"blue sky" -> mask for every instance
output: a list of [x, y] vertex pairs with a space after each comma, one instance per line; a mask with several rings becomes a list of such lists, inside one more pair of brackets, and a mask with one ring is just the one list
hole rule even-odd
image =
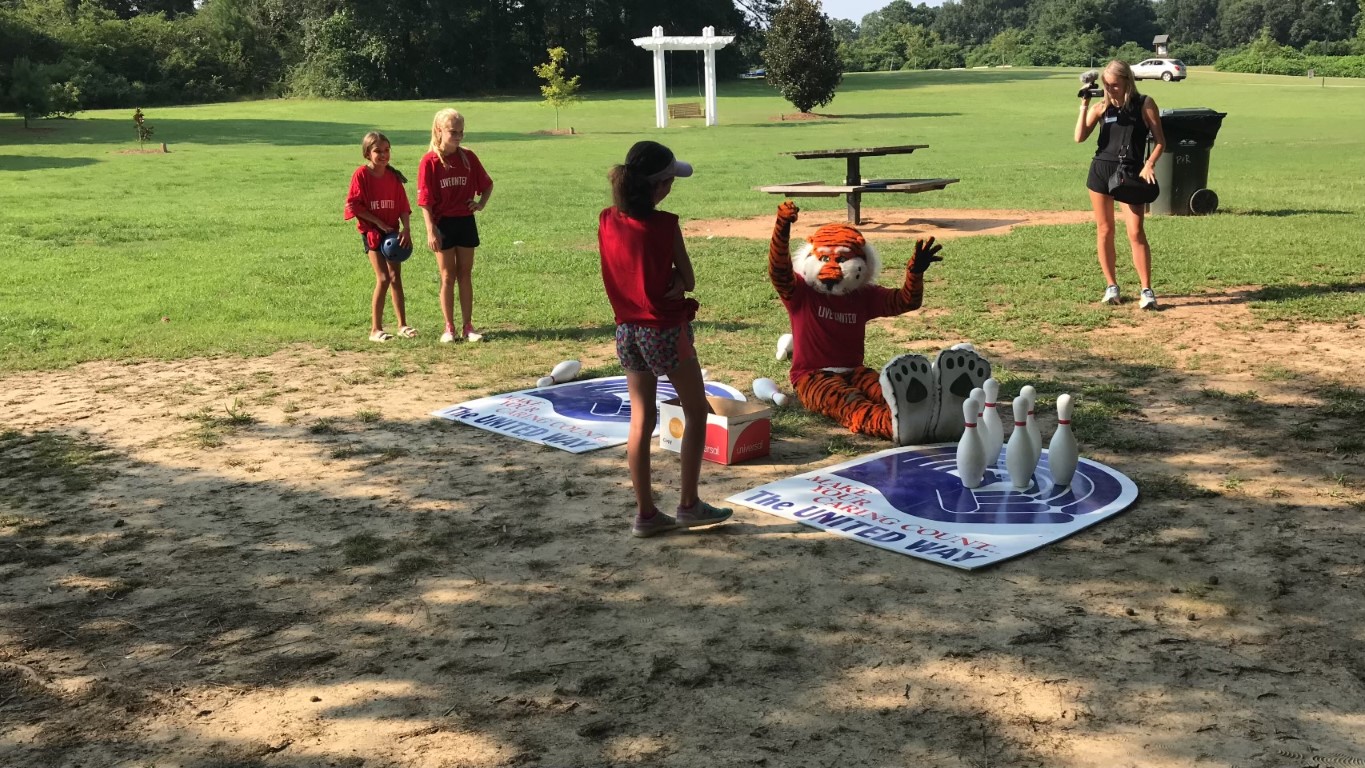
[[[824, 13], [831, 18], [840, 18], [860, 22], [863, 16], [873, 11], [879, 10], [887, 5], [891, 0], [821, 0]], [[921, 2], [925, 2], [931, 6], [938, 6], [942, 4], [942, 0], [911, 0], [912, 4], [917, 5]]]

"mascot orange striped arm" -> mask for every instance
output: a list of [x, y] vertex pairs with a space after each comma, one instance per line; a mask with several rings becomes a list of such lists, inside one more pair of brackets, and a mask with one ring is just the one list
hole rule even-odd
[[793, 336], [791, 381], [804, 408], [830, 417], [853, 432], [871, 435], [905, 445], [956, 440], [963, 434], [962, 406], [972, 390], [990, 377], [990, 364], [969, 347], [943, 350], [932, 363], [922, 354], [901, 354], [878, 371], [864, 366], [866, 323], [872, 319], [899, 315], [918, 309], [923, 303], [923, 272], [941, 256], [933, 238], [917, 241], [900, 289], [893, 290], [874, 283], [881, 264], [875, 248], [850, 224], [831, 224], [819, 227], [793, 257], [790, 251], [790, 233], [800, 211], [794, 203], [785, 200], [778, 208], [768, 259], [769, 278], [789, 314]]

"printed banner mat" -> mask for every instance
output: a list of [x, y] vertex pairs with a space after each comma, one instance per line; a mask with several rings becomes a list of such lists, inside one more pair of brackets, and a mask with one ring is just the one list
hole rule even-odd
[[1029, 552], [1088, 527], [1129, 507], [1138, 497], [1137, 487], [1128, 477], [1100, 463], [1082, 458], [1070, 487], [1056, 488], [1051, 479], [1046, 449], [1027, 491], [1014, 491], [1005, 468], [1002, 450], [999, 466], [988, 468], [981, 487], [965, 489], [956, 475], [956, 444], [948, 444], [897, 448], [772, 483], [729, 497], [728, 501], [811, 526], [873, 546], [967, 570], [980, 568]]
[[[432, 412], [433, 416], [463, 423], [500, 434], [577, 453], [624, 444], [628, 439], [631, 410], [626, 376], [617, 376], [578, 381], [491, 396]], [[747, 399], [742, 392], [725, 384], [707, 381], [705, 387], [708, 395], [742, 401]], [[658, 382], [658, 400], [662, 401], [675, 397], [677, 393], [665, 378]]]

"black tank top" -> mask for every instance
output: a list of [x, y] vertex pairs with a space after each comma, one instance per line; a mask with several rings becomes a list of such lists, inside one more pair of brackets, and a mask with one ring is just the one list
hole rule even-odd
[[[1145, 160], [1146, 146], [1149, 130], [1142, 115], [1142, 106], [1147, 98], [1135, 91], [1129, 105], [1123, 108], [1108, 105], [1103, 113], [1095, 158], [1110, 161], [1118, 161], [1123, 150], [1123, 141], [1125, 134], [1129, 134], [1126, 157], [1129, 162], [1141, 163]], [[1131, 132], [1123, 129], [1131, 126]]]

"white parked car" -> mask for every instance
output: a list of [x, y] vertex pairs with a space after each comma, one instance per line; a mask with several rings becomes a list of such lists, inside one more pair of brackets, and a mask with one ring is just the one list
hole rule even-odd
[[1160, 79], [1168, 82], [1184, 80], [1187, 76], [1187, 69], [1181, 60], [1169, 58], [1151, 58], [1131, 66], [1135, 80], [1152, 79]]

